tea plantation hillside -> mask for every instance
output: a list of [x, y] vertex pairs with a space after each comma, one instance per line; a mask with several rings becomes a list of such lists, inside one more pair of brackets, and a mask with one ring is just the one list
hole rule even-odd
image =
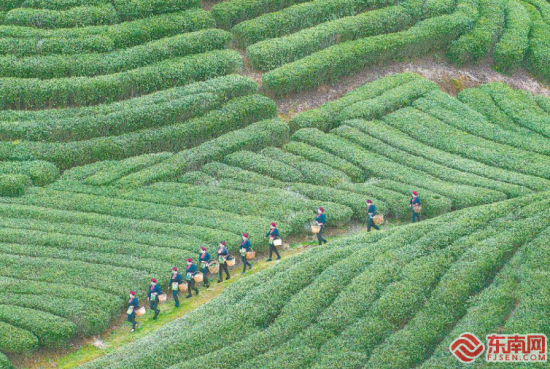
[[[236, 256], [242, 233], [247, 232], [256, 252], [268, 251], [263, 238], [270, 222], [276, 222], [283, 238], [306, 236], [319, 206], [325, 208], [329, 227], [340, 232], [366, 221], [365, 199], [373, 200], [379, 212], [395, 223], [410, 222], [410, 191], [420, 191], [424, 223], [371, 235], [362, 234], [306, 253], [237, 284], [228, 293], [154, 336], [90, 365], [96, 367], [184, 367], [212, 362], [212, 367], [304, 367], [355, 366], [358, 361], [370, 367], [451, 367], [444, 347], [454, 335], [453, 326], [481, 333], [498, 326], [510, 331], [545, 329], [534, 323], [548, 320], [545, 296], [534, 302], [530, 293], [545, 275], [548, 205], [545, 197], [550, 189], [550, 99], [495, 82], [464, 89], [455, 97], [442, 92], [437, 84], [414, 73], [390, 74], [366, 84], [336, 99], [286, 119], [276, 108], [281, 98], [334, 82], [370, 67], [435, 53], [462, 67], [488, 61], [497, 71], [508, 74], [522, 68], [543, 83], [550, 82], [550, 3], [546, 0], [233, 0], [218, 2], [183, 0], [0, 0], [0, 368], [12, 368], [8, 357], [20, 359], [70, 346], [72, 340], [102, 333], [123, 315], [129, 290], [136, 290], [142, 302], [150, 278], [157, 277], [165, 289], [170, 268], [198, 255], [198, 247], [207, 244], [211, 252], [222, 239]], [[492, 310], [493, 297], [506, 302], [492, 321], [479, 313]], [[171, 353], [154, 364], [151, 347], [168, 347]], [[471, 268], [471, 281], [455, 287], [451, 280]], [[335, 309], [343, 308], [343, 325], [331, 319]], [[225, 343], [214, 335], [233, 324]], [[192, 346], [201, 332], [207, 344]], [[215, 320], [222, 306], [227, 320]], [[520, 314], [531, 308], [533, 321]], [[237, 359], [221, 362], [228, 352]], [[455, 295], [452, 301], [445, 300], [450, 289]], [[176, 342], [193, 348], [177, 350]], [[404, 342], [413, 339], [415, 344], [405, 349]], [[258, 342], [274, 342], [258, 349]]]
[[206, 362], [209, 368], [364, 368], [452, 368], [461, 366], [448, 350], [449, 343], [465, 330], [481, 337], [497, 330], [502, 333], [531, 332], [550, 333], [547, 321], [549, 312], [548, 264], [550, 260], [549, 196], [547, 192], [514, 200], [462, 210], [421, 223], [395, 228], [387, 232], [372, 234], [365, 233], [307, 251], [232, 285], [222, 296], [144, 339], [82, 367], [87, 369], [144, 368], [194, 368]]

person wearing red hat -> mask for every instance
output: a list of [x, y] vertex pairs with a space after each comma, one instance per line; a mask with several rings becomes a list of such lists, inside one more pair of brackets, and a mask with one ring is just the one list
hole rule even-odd
[[226, 260], [229, 255], [229, 253], [226, 246], [226, 242], [222, 241], [219, 245], [218, 253], [219, 271], [219, 278], [218, 283], [221, 283], [223, 280], [223, 272], [225, 271], [226, 276], [226, 280], [230, 279], [230, 276], [227, 263], [227, 260]]
[[173, 267], [169, 283], [170, 289], [172, 290], [173, 296], [175, 303], [175, 308], [179, 308], [180, 305], [178, 295], [179, 289], [179, 285], [183, 283], [183, 276], [178, 272], [178, 268], [177, 267]]
[[207, 248], [203, 246], [200, 247], [201, 251], [199, 256], [199, 260], [201, 267], [201, 271], [203, 274], [203, 281], [207, 289], [210, 285], [207, 275], [208, 273], [208, 267], [211, 261], [211, 255], [207, 252]]
[[246, 252], [248, 252], [252, 250], [251, 244], [248, 238], [249, 238], [248, 234], [243, 232], [242, 236], [242, 240], [243, 240], [240, 246], [240, 251], [243, 264], [243, 270], [241, 274], [245, 274], [247, 265], [249, 269], [253, 269], [251, 263], [247, 260], [246, 256]]
[[188, 284], [188, 294], [185, 298], [191, 298], [192, 296], [192, 290], [194, 290], [197, 296], [199, 294], [199, 290], [195, 286], [195, 282], [194, 278], [193, 278], [198, 271], [197, 267], [196, 266], [193, 262], [191, 258], [187, 258], [189, 259], [186, 259], [187, 263], [186, 276], [186, 280]]
[[372, 201], [370, 200], [366, 200], [367, 206], [368, 219], [367, 226], [367, 231], [370, 232], [372, 227], [376, 229], [376, 230], [380, 230], [379, 226], [375, 224], [373, 219], [376, 214], [376, 208]]
[[410, 205], [409, 205], [412, 211], [412, 223], [414, 223], [417, 219], [419, 223], [421, 221], [420, 212], [418, 212], [418, 213], [414, 211], [414, 208], [418, 206], [419, 207], [421, 206], [421, 202], [417, 191], [412, 191], [412, 196], [410, 201]]
[[130, 294], [128, 304], [127, 316], [127, 320], [132, 323], [132, 328], [131, 333], [135, 332], [136, 327], [140, 324], [136, 320], [136, 315], [135, 311], [139, 306], [139, 302], [134, 291], [130, 291]]
[[315, 222], [319, 227], [320, 225], [320, 230], [317, 234], [318, 242], [319, 245], [322, 245], [323, 243], [327, 244], [327, 240], [321, 235], [324, 231], [326, 224], [326, 216], [324, 213], [324, 209], [321, 207], [319, 207], [317, 216], [315, 220]]
[[274, 240], [279, 239], [280, 237], [279, 232], [277, 228], [276, 223], [272, 222], [270, 225], [270, 229], [266, 234], [264, 238], [264, 239], [268, 237], [269, 237], [269, 257], [266, 261], [272, 261], [272, 257], [273, 251], [277, 256], [277, 260], [281, 259], [280, 255], [275, 245], [274, 244]]
[[155, 278], [151, 278], [151, 283], [147, 296], [150, 303], [150, 309], [154, 311], [154, 315], [153, 319], [156, 320], [160, 311], [160, 309], [158, 309], [158, 297], [162, 292], [162, 291]]

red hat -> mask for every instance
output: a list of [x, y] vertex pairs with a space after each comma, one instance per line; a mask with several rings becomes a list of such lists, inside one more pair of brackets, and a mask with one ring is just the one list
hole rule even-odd
[[226, 242], [225, 241], [221, 241], [221, 245], [226, 246]]
[[321, 207], [319, 207], [319, 210], [322, 212], [324, 212], [324, 209]]
[[367, 201], [366, 199], [366, 203], [372, 203], [372, 201], [368, 199]]
[[157, 281], [157, 279], [153, 278], [151, 278], [151, 282], [152, 282], [156, 283]]
[[414, 196], [418, 196], [418, 192], [417, 191], [413, 191], [412, 193]]
[[204, 251], [208, 250], [207, 249], [205, 246], [201, 246], [200, 249]]
[[250, 237], [249, 236], [247, 233], [243, 233], [242, 236], [246, 238]]
[[134, 296], [137, 294], [133, 291], [130, 291], [130, 294]]
[[172, 270], [174, 271], [178, 271], [178, 268], [177, 267], [173, 267]]
[[272, 222], [270, 225], [274, 227], [276, 227], [276, 223]]
[[186, 261], [188, 262], [192, 262], [192, 259], [191, 258], [187, 258]]

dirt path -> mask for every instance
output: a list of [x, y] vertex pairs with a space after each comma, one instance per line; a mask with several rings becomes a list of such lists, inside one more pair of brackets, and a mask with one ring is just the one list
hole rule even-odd
[[[515, 88], [520, 88], [536, 94], [550, 95], [550, 88], [532, 77], [525, 70], [520, 69], [510, 76], [503, 75], [493, 70], [489, 60], [482, 61], [475, 66], [458, 67], [443, 59], [434, 55], [405, 62], [394, 63], [390, 65], [369, 67], [357, 74], [342, 79], [333, 85], [322, 85], [315, 90], [307, 91], [284, 98], [275, 99], [282, 117], [289, 119], [297, 113], [317, 107], [328, 101], [340, 98], [344, 94], [359, 86], [389, 74], [408, 72], [415, 72], [439, 84], [442, 90], [452, 95], [456, 94], [466, 88], [474, 87], [484, 83], [493, 82], [504, 82]], [[244, 74], [259, 82], [262, 74], [245, 69]]]

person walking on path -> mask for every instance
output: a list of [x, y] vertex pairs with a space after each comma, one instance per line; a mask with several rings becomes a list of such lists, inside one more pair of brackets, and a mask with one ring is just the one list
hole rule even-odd
[[277, 260], [280, 260], [281, 258], [276, 246], [275, 247], [274, 242], [275, 240], [280, 238], [279, 232], [276, 226], [276, 223], [272, 222], [270, 225], [270, 229], [266, 234], [264, 238], [270, 237], [269, 238], [269, 257], [266, 261], [272, 261], [272, 255], [274, 252], [277, 256]]
[[186, 276], [186, 280], [188, 284], [188, 294], [185, 298], [191, 298], [192, 296], [192, 291], [194, 290], [196, 295], [200, 294], [199, 293], [199, 289], [195, 287], [195, 283], [194, 276], [198, 271], [197, 267], [196, 266], [193, 262], [191, 258], [187, 258], [189, 259], [186, 259], [187, 263]]
[[203, 273], [203, 281], [207, 289], [210, 285], [207, 274], [209, 273], [208, 267], [210, 263], [211, 259], [211, 255], [207, 252], [207, 248], [205, 246], [201, 246], [201, 251], [199, 256], [199, 260], [201, 268], [201, 272]]
[[247, 266], [251, 269], [252, 269], [252, 267], [251, 263], [247, 260], [246, 255], [246, 253], [252, 251], [252, 249], [251, 244], [249, 240], [249, 236], [247, 233], [243, 233], [242, 236], [242, 240], [243, 240], [240, 246], [240, 251], [243, 264], [243, 270], [241, 274], [245, 274]]
[[367, 226], [367, 231], [370, 232], [372, 227], [373, 228], [377, 230], [380, 230], [379, 226], [374, 223], [374, 219], [373, 219], [376, 214], [376, 208], [372, 201], [370, 200], [366, 200], [367, 206], [368, 219]]
[[326, 223], [326, 216], [324, 213], [324, 209], [321, 207], [319, 207], [317, 216], [315, 222], [319, 227], [320, 225], [320, 230], [317, 234], [318, 244], [320, 245], [325, 244], [328, 242], [327, 241], [322, 235], [325, 229]]
[[149, 303], [150, 303], [150, 309], [154, 311], [154, 315], [153, 319], [156, 320], [160, 311], [160, 309], [158, 309], [159, 298], [158, 297], [162, 292], [161, 288], [160, 287], [157, 283], [157, 279], [153, 278], [151, 280], [151, 284], [147, 295]]
[[412, 191], [412, 196], [410, 201], [410, 205], [409, 205], [412, 211], [412, 223], [414, 223], [417, 219], [419, 223], [421, 220], [420, 211], [419, 211], [421, 204], [421, 202], [417, 191]]
[[133, 333], [139, 324], [140, 323], [136, 321], [136, 310], [137, 310], [139, 306], [139, 302], [134, 291], [130, 291], [130, 297], [128, 302], [127, 319], [128, 321], [132, 323], [132, 328], [131, 332]]
[[184, 282], [183, 281], [183, 276], [178, 272], [178, 268], [177, 267], [173, 267], [169, 283], [169, 285], [172, 291], [174, 300], [175, 302], [175, 307], [179, 309], [179, 304], [180, 305], [178, 296], [179, 290], [179, 285]]
[[229, 255], [229, 253], [226, 246], [226, 242], [222, 241], [219, 246], [218, 252], [219, 272], [219, 278], [218, 283], [221, 283], [223, 280], [223, 272], [225, 271], [226, 276], [226, 280], [230, 279], [230, 276], [227, 263], [227, 260], [226, 260]]

